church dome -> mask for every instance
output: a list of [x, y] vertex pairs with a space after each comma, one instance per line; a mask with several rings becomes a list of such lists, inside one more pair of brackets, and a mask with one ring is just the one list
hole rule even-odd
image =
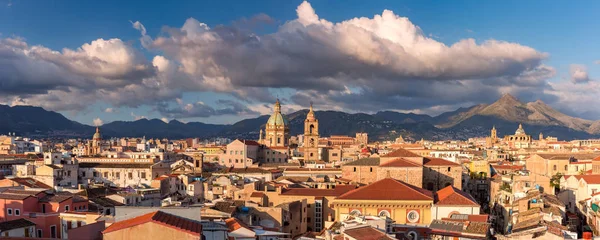
[[98, 140], [96, 139], [100, 140], [101, 139], [101, 135], [99, 131], [99, 129], [97, 126], [96, 130], [95, 134], [94, 134], [92, 139], [94, 140]]
[[525, 131], [522, 126], [522, 124], [519, 124], [519, 128], [515, 131], [515, 135], [525, 135]]
[[276, 126], [284, 126], [288, 125], [288, 121], [287, 120], [281, 113], [281, 106], [279, 100], [277, 100], [274, 107], [274, 111], [272, 115], [270, 117], [267, 122], [267, 125]]

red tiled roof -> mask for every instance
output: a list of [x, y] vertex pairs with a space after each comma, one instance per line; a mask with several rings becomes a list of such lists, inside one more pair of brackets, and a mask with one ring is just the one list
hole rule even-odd
[[32, 178], [11, 178], [13, 179], [8, 179], [20, 185], [32, 188], [52, 189], [52, 187], [47, 185], [42, 182], [39, 181]]
[[424, 158], [424, 165], [427, 166], [460, 166], [460, 164], [447, 160], [441, 158], [437, 158], [427, 157], [428, 158]]
[[381, 157], [421, 157], [421, 156], [417, 154], [402, 148], [399, 148], [399, 149], [389, 153]]
[[108, 233], [132, 227], [138, 225], [146, 223], [151, 222], [182, 231], [193, 235], [200, 236], [202, 233], [202, 225], [198, 222], [174, 215], [170, 214], [160, 211], [156, 211], [143, 215], [133, 218], [117, 222], [114, 223], [104, 230], [103, 233]]
[[397, 158], [385, 163], [385, 164], [380, 165], [380, 167], [420, 167], [422, 166], [418, 164], [408, 160], [401, 158]]
[[437, 191], [435, 195], [436, 199], [436, 205], [445, 205], [466, 206], [479, 206], [479, 204], [467, 193], [455, 188], [452, 186], [448, 186], [444, 188]]
[[235, 218], [229, 218], [225, 220], [226, 225], [228, 228], [230, 232], [232, 232], [236, 230], [241, 228], [245, 228], [251, 230], [253, 230], [244, 223]]
[[335, 199], [343, 200], [433, 200], [432, 192], [403, 182], [392, 178], [386, 178], [372, 183], [368, 185], [348, 192]]
[[327, 189], [305, 188], [297, 188], [283, 189], [281, 195], [286, 195], [307, 196], [312, 196], [316, 197], [327, 196], [339, 196], [357, 188], [353, 185], [338, 185], [333, 189]]
[[259, 146], [261, 145], [257, 142], [252, 140], [243, 140], [241, 141], [247, 145], [250, 145]]
[[254, 192], [249, 196], [253, 198], [259, 197], [263, 197], [266, 195], [262, 192]]
[[594, 175], [580, 175], [581, 179], [585, 180], [587, 184], [600, 184], [600, 175], [596, 174]]
[[390, 240], [394, 239], [388, 236], [383, 232], [372, 227], [368, 225], [367, 226], [352, 228], [344, 230], [344, 234], [353, 238], [353, 239], [368, 240]]
[[489, 215], [485, 214], [482, 214], [478, 215], [468, 215], [468, 221], [475, 222], [487, 222], [489, 217]]

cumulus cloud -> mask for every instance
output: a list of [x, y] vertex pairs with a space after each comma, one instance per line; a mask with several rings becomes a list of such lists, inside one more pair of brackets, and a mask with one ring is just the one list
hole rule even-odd
[[113, 113], [117, 111], [113, 108], [107, 108], [103, 111], [106, 113]]
[[[357, 89], [350, 98], [360, 98], [369, 93], [390, 100], [410, 98], [420, 102], [429, 102], [428, 106], [441, 105], [442, 101], [428, 101], [433, 97], [437, 97], [439, 93], [428, 89], [444, 91], [448, 87], [473, 89], [465, 95], [455, 94], [442, 100], [452, 100], [451, 105], [463, 100], [480, 101], [477, 96], [500, 96], [499, 88], [510, 88], [514, 90], [525, 87], [541, 92], [548, 86], [545, 80], [555, 73], [554, 68], [541, 64], [549, 55], [527, 46], [492, 39], [478, 44], [474, 39], [464, 39], [449, 46], [430, 38], [407, 18], [399, 16], [388, 10], [371, 18], [362, 17], [334, 23], [320, 17], [308, 2], [303, 2], [297, 9], [298, 18], [282, 25], [274, 34], [259, 35], [229, 26], [219, 26], [212, 28], [193, 18], [188, 19], [181, 28], [165, 28], [165, 34], [154, 39], [148, 48], [162, 51], [171, 63], [178, 66], [179, 72], [194, 80], [196, 87], [221, 92], [232, 92], [240, 98], [256, 100], [260, 97], [273, 100], [269, 93], [256, 89], [275, 88], [289, 88], [297, 90], [298, 94], [329, 93], [344, 95], [347, 88]], [[484, 93], [476, 94], [479, 90], [466, 85], [491, 86]], [[335, 99], [329, 98], [325, 102], [336, 105]], [[415, 84], [426, 88], [420, 89], [412, 88]], [[407, 108], [411, 104], [404, 104], [398, 108]], [[146, 37], [144, 30], [141, 36]]]
[[[273, 33], [259, 34], [252, 31], [257, 25], [275, 22], [269, 16], [261, 14], [226, 25], [211, 27], [193, 18], [187, 19], [181, 27], [166, 27], [153, 39], [141, 21], [131, 22], [131, 26], [140, 32], [140, 42], [146, 50], [161, 53], [148, 61], [137, 51], [119, 39], [100, 39], [84, 44], [79, 48], [56, 51], [40, 46], [30, 46], [21, 39], [5, 39], [0, 42], [0, 79], [8, 79], [2, 83], [0, 101], [44, 106], [54, 110], [81, 110], [94, 101], [103, 101], [115, 107], [149, 105], [164, 117], [173, 118], [205, 117], [217, 115], [240, 115], [257, 113], [244, 105], [255, 105], [275, 101], [271, 90], [284, 89], [294, 93], [289, 97], [291, 105], [307, 105], [310, 100], [326, 108], [356, 111], [431, 109], [443, 109], [459, 105], [493, 101], [504, 92], [516, 94], [527, 92], [529, 96], [538, 96], [552, 89], [546, 80], [555, 75], [555, 69], [542, 63], [549, 55], [520, 44], [491, 39], [481, 43], [469, 38], [447, 45], [432, 38], [406, 17], [399, 16], [388, 10], [371, 17], [359, 17], [338, 22], [332, 22], [320, 17], [308, 2], [304, 2], [296, 8], [297, 18], [284, 23]], [[219, 101], [215, 107], [199, 103], [179, 103], [175, 100], [190, 92], [214, 92], [231, 95], [238, 100]]]
[[95, 118], [93, 121], [94, 126], [102, 126], [104, 124], [103, 120], [102, 120], [99, 118]]
[[586, 66], [578, 64], [571, 64], [570, 67], [569, 74], [570, 72], [570, 78], [573, 83], [582, 83], [590, 81]]

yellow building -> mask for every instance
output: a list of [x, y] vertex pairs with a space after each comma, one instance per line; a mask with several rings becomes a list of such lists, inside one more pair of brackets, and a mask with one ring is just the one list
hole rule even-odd
[[224, 147], [217, 146], [214, 146], [210, 147], [201, 147], [197, 148], [197, 150], [204, 153], [204, 154], [213, 155], [223, 154], [226, 151], [222, 148]]
[[419, 226], [423, 226], [431, 223], [431, 208], [434, 200], [432, 192], [422, 189], [392, 178], [386, 178], [348, 192], [336, 198], [332, 203], [336, 213], [336, 220], [343, 221], [353, 216], [385, 216], [391, 219], [397, 224], [403, 224]]

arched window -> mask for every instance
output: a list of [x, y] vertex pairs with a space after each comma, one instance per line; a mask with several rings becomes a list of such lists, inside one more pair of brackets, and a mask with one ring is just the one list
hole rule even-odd
[[553, 170], [556, 171], [557, 170], [557, 166], [555, 165], [553, 165]]
[[309, 133], [312, 134], [313, 134], [314, 128], [315, 128], [313, 124], [311, 124], [309, 128]]
[[370, 172], [373, 172], [373, 168], [371, 166], [370, 168]]
[[359, 211], [361, 210], [354, 209], [356, 210], [352, 210], [350, 213], [350, 215], [355, 216], [359, 216], [363, 214]]
[[355, 173], [357, 169], [356, 168], [355, 166], [353, 169], [353, 170]]
[[391, 217], [391, 215], [389, 211], [385, 210], [381, 210], [378, 214], [378, 216], [383, 217]]
[[416, 210], [412, 210], [408, 212], [407, 216], [407, 220], [412, 223], [415, 223], [419, 221], [419, 214]]

